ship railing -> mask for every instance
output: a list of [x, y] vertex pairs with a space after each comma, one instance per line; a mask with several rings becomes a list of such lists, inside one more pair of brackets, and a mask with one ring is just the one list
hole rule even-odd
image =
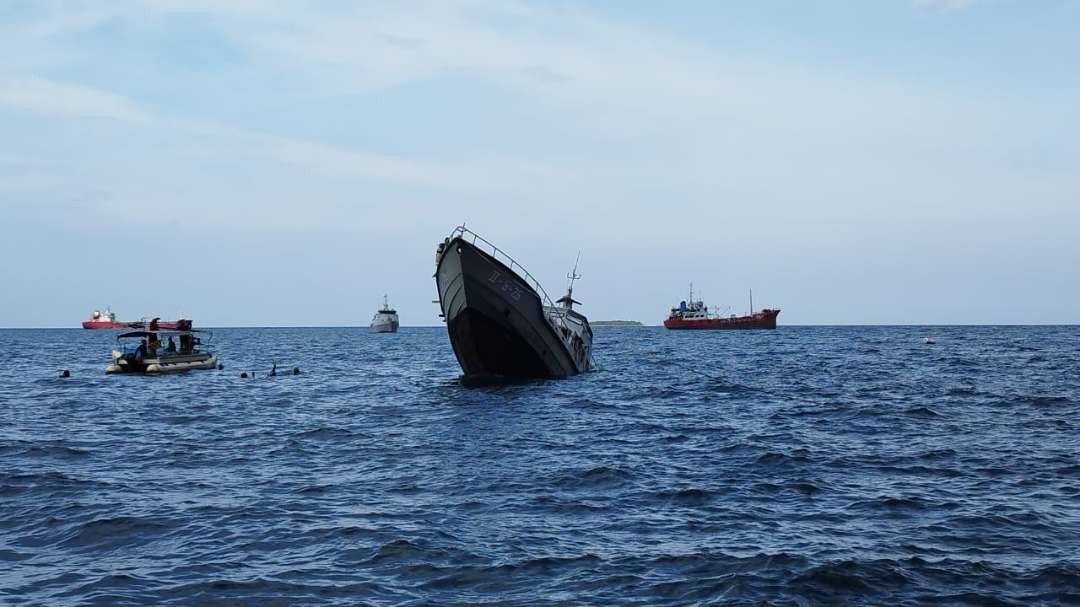
[[486, 239], [462, 225], [454, 229], [448, 240], [461, 238], [476, 246], [478, 241], [490, 249], [493, 256], [517, 274], [539, 294], [547, 318], [553, 312], [558, 319], [560, 324], [564, 324], [565, 311], [555, 304], [543, 288], [539, 281], [529, 273], [527, 269], [508, 254]]

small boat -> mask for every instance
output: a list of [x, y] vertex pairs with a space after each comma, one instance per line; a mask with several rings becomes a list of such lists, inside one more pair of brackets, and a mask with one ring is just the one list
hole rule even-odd
[[936, 344], [936, 340], [934, 337], [930, 336], [924, 336], [922, 339], [922, 343], [929, 345], [931, 345]]
[[573, 309], [573, 284], [579, 277], [575, 266], [566, 295], [555, 302], [550, 299], [537, 280], [508, 255], [475, 233], [460, 225], [437, 247], [435, 276], [442, 316], [447, 325], [450, 341], [466, 382], [479, 382], [536, 378], [565, 378], [592, 369], [592, 330], [586, 317]]
[[193, 322], [187, 319], [179, 319], [175, 321], [161, 321], [160, 317], [148, 318], [138, 321], [116, 321], [116, 314], [108, 306], [103, 310], [93, 310], [89, 319], [82, 322], [83, 329], [101, 330], [122, 329], [138, 329], [150, 324], [158, 329], [167, 330], [190, 330]]
[[124, 333], [117, 337], [117, 346], [112, 352], [112, 362], [105, 369], [106, 373], [134, 373], [153, 374], [179, 372], [196, 369], [212, 369], [217, 367], [218, 361], [215, 355], [199, 350], [202, 344], [201, 331], [188, 330], [172, 331], [153, 330], [148, 327], [143, 330]]
[[664, 327], [671, 330], [686, 329], [739, 330], [762, 329], [776, 329], [779, 309], [764, 308], [758, 312], [753, 312], [752, 289], [750, 295], [750, 313], [743, 316], [737, 316], [733, 314], [726, 316], [710, 314], [707, 306], [700, 300], [695, 301], [693, 297], [693, 289], [691, 284], [689, 301], [681, 301], [678, 306], [671, 308], [668, 318], [663, 321]]
[[386, 294], [384, 296], [384, 303], [382, 308], [377, 311], [370, 324], [369, 328], [371, 332], [380, 333], [395, 333], [399, 328], [399, 319], [395, 310], [389, 307]]

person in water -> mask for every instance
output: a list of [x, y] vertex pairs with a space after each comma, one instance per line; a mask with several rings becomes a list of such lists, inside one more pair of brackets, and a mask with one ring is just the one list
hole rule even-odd
[[166, 352], [175, 353], [177, 349], [176, 343], [173, 337], [170, 336], [167, 343]]

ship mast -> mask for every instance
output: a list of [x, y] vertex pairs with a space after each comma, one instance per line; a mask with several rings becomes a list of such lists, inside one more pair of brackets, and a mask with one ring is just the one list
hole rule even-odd
[[749, 292], [749, 296], [750, 310], [749, 314], [752, 315], [754, 314], [753, 304], [752, 291], [752, 287]]
[[577, 270], [581, 253], [579, 249], [572, 271], [567, 275], [568, 281], [567, 295], [559, 299], [557, 303], [562, 303], [568, 309], [572, 309], [573, 303], [579, 303], [572, 298], [574, 282], [583, 277], [577, 273]]

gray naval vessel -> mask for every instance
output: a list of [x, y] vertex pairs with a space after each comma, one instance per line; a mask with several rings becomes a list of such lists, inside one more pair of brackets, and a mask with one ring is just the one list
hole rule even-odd
[[574, 266], [566, 295], [553, 303], [537, 280], [512, 258], [489, 242], [463, 226], [459, 226], [438, 247], [436, 254], [436, 281], [442, 313], [456, 357], [464, 373], [463, 381], [476, 382], [538, 378], [564, 378], [593, 369], [592, 330], [586, 317], [574, 310], [573, 283], [579, 277]]

